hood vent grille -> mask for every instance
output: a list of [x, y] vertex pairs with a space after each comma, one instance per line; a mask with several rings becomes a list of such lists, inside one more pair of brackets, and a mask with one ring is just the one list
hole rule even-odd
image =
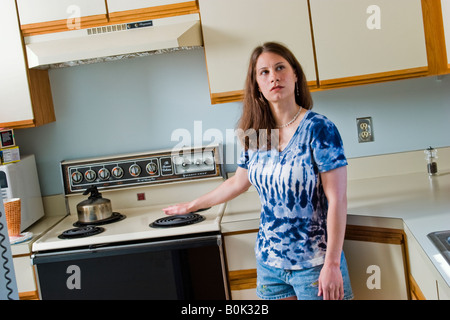
[[125, 24], [119, 24], [115, 25], [111, 25], [99, 27], [95, 27], [87, 29], [87, 34], [89, 35], [93, 35], [106, 33], [127, 30], [127, 25]]
[[134, 29], [149, 27], [153, 26], [153, 21], [151, 20], [146, 20], [148, 21], [144, 21], [129, 23], [120, 24], [95, 27], [87, 29], [87, 34], [90, 35], [100, 34], [114, 32], [127, 30]]

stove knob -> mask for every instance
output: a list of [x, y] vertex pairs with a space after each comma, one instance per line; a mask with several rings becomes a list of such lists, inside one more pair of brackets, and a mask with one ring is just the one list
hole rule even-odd
[[95, 180], [97, 176], [94, 170], [90, 169], [85, 172], [85, 178], [88, 182], [92, 182], [95, 181]]
[[198, 166], [202, 164], [202, 163], [201, 159], [197, 159], [195, 162], [196, 165]]
[[110, 177], [110, 171], [106, 168], [102, 168], [98, 171], [98, 175], [101, 180], [108, 180]]
[[141, 169], [139, 165], [135, 164], [134, 164], [129, 167], [129, 173], [134, 177], [138, 177], [140, 175], [141, 171]]
[[76, 184], [80, 183], [83, 179], [83, 175], [77, 170], [78, 171], [73, 172], [71, 176], [71, 179], [74, 184]]
[[187, 167], [189, 166], [191, 162], [187, 159], [184, 159], [181, 164], [182, 167]]
[[213, 160], [210, 158], [205, 158], [204, 160], [204, 164], [209, 166], [210, 165], [214, 164], [213, 163]]
[[122, 168], [118, 166], [117, 166], [112, 169], [112, 174], [114, 178], [118, 179], [122, 178], [122, 177], [124, 174], [124, 172]]
[[149, 175], [155, 175], [157, 172], [157, 165], [155, 163], [151, 162], [146, 165], [146, 170]]

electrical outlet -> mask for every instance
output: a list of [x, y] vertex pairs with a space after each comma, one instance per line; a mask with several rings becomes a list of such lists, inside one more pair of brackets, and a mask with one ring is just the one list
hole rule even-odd
[[372, 119], [371, 117], [366, 117], [362, 118], [357, 118], [356, 120], [357, 124], [358, 140], [359, 143], [370, 142], [374, 141]]

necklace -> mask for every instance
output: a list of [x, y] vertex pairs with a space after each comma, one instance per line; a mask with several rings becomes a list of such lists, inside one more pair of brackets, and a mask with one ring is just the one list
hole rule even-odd
[[295, 115], [290, 121], [285, 124], [277, 126], [275, 127], [278, 128], [283, 128], [288, 126], [292, 124], [298, 117], [299, 116], [302, 109], [301, 105], [298, 111]]

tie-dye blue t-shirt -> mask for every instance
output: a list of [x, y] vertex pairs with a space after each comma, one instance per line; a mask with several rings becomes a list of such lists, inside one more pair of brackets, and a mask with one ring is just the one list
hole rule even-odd
[[328, 203], [320, 179], [319, 172], [325, 172], [348, 164], [344, 153], [342, 140], [336, 126], [324, 116], [308, 110], [290, 141], [283, 151], [279, 152], [274, 150], [268, 151], [249, 150], [242, 153], [238, 165], [248, 170], [249, 181], [254, 185], [258, 192], [261, 202], [261, 210], [260, 225], [255, 248], [256, 257], [261, 262], [271, 266], [286, 269], [301, 269], [323, 264], [326, 250], [326, 226]]

